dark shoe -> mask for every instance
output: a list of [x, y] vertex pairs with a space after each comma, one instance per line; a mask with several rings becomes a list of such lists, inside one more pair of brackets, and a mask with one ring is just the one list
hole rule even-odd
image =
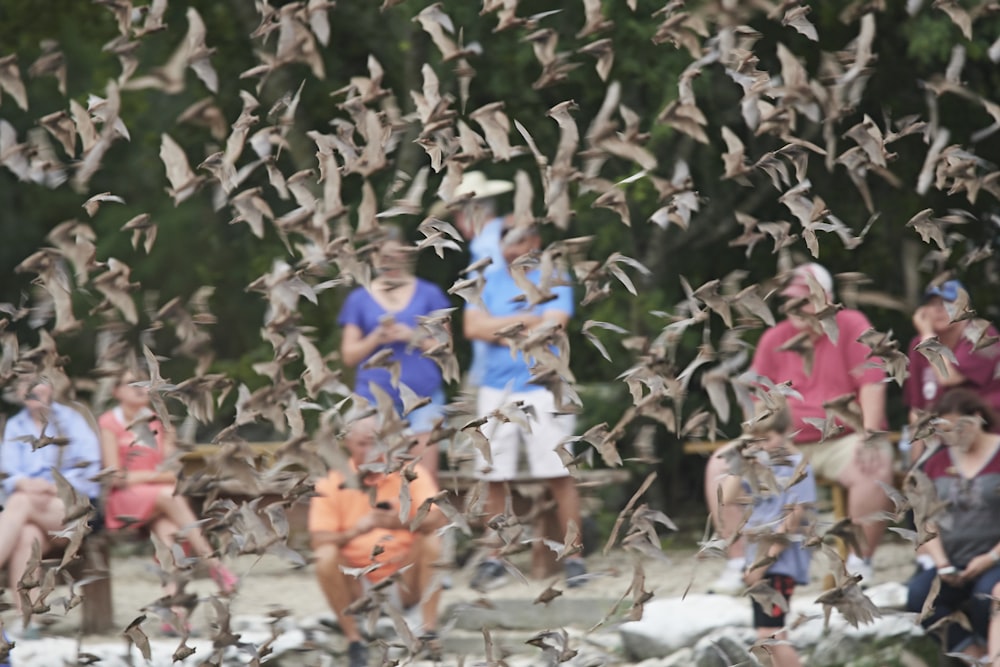
[[577, 588], [583, 586], [587, 580], [587, 571], [585, 563], [582, 558], [572, 558], [565, 561], [564, 568], [567, 588]]
[[470, 587], [479, 592], [484, 592], [498, 587], [504, 583], [508, 576], [506, 570], [501, 562], [495, 559], [487, 559], [480, 562], [470, 582]]
[[443, 648], [437, 632], [431, 631], [424, 634], [420, 637], [421, 645], [420, 653], [428, 660], [435, 662], [441, 662], [443, 658]]
[[368, 647], [365, 643], [358, 641], [354, 641], [349, 644], [348, 649], [348, 667], [368, 667], [369, 662], [368, 657]]

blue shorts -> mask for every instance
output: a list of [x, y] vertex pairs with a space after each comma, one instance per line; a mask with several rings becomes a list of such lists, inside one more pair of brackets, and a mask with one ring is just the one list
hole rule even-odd
[[[973, 642], [986, 646], [993, 602], [989, 597], [992, 593], [993, 589], [1000, 581], [1000, 566], [993, 566], [975, 580], [960, 587], [954, 587], [942, 581], [932, 612], [922, 623], [925, 629], [954, 611], [961, 611], [966, 614], [972, 627], [971, 633], [957, 623], [951, 623], [947, 628], [945, 638], [946, 649], [959, 652]], [[907, 610], [911, 612], [920, 612], [928, 595], [932, 584], [937, 575], [936, 570], [932, 568], [919, 571], [908, 583], [908, 593]]]
[[409, 434], [417, 434], [426, 433], [432, 431], [438, 419], [444, 417], [445, 396], [443, 390], [439, 387], [431, 397], [431, 402], [409, 413], [406, 418], [410, 425], [408, 431]]

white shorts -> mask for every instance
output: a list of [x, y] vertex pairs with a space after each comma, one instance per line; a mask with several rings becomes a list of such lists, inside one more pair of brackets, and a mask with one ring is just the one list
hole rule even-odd
[[506, 404], [519, 401], [534, 408], [535, 415], [528, 418], [530, 433], [515, 423], [508, 423], [492, 418], [482, 426], [482, 431], [490, 443], [492, 466], [488, 463], [482, 453], [476, 450], [476, 475], [481, 479], [492, 481], [506, 481], [518, 477], [520, 444], [523, 440], [530, 474], [533, 478], [548, 479], [565, 477], [571, 474], [556, 451], [560, 447], [567, 447], [564, 441], [573, 435], [575, 427], [575, 415], [557, 414], [552, 393], [544, 389], [521, 392], [513, 392], [481, 386], [478, 392], [478, 414], [485, 416]]

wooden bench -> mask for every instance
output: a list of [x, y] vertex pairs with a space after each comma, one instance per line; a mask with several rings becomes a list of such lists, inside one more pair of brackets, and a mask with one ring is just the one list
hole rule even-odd
[[[847, 501], [845, 489], [835, 480], [817, 476], [816, 481], [818, 486], [828, 489], [831, 496], [832, 511], [836, 520], [840, 520], [847, 517]], [[688, 455], [698, 455], [709, 456], [734, 441], [730, 440], [720, 440], [718, 441], [687, 441], [683, 443], [683, 454]], [[890, 432], [886, 434], [894, 448], [898, 445], [900, 438], [900, 432]], [[898, 488], [901, 482], [901, 475], [895, 471], [895, 483]], [[896, 465], [893, 470], [897, 470]]]
[[[534, 534], [561, 543], [565, 537], [561, 532], [554, 503], [546, 495], [546, 481], [522, 475], [508, 482], [518, 499], [515, 514], [528, 517]], [[286, 510], [289, 526], [289, 541], [291, 547], [308, 548], [308, 501], [302, 498]], [[622, 484], [630, 479], [630, 473], [623, 469], [582, 470], [575, 475], [584, 498], [588, 488], [611, 484]], [[479, 481], [469, 470], [440, 470], [439, 475], [439, 487], [451, 492], [459, 504]], [[219, 453], [219, 445], [200, 444], [182, 454], [181, 460], [185, 474], [192, 475], [204, 470], [211, 458]], [[539, 578], [551, 575], [559, 566], [552, 551], [539, 540], [532, 546], [532, 575]], [[285, 443], [277, 442], [258, 442], [246, 444], [257, 470], [264, 470], [274, 461], [275, 453]], [[267, 489], [258, 489], [249, 495], [237, 487], [224, 488], [222, 494], [229, 497], [262, 495], [261, 507], [281, 499], [278, 495], [269, 493]]]

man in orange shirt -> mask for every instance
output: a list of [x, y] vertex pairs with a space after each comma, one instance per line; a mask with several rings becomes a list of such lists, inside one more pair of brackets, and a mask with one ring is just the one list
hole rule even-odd
[[[353, 488], [343, 473], [335, 469], [316, 485], [316, 494], [310, 505], [309, 524], [317, 578], [348, 642], [349, 667], [366, 667], [369, 650], [361, 635], [356, 619], [345, 610], [365, 595], [364, 579], [370, 585], [380, 583], [399, 572], [400, 601], [404, 609], [419, 604], [423, 621], [421, 640], [425, 649], [433, 654], [439, 651], [436, 631], [441, 588], [430, 591], [440, 550], [437, 530], [448, 523], [444, 515], [435, 505], [417, 526], [411, 525], [422, 502], [437, 494], [438, 490], [430, 475], [419, 465], [415, 466], [416, 477], [407, 483], [411, 502], [406, 521], [400, 521], [400, 502], [404, 482], [401, 472], [383, 473], [369, 471], [381, 456], [376, 449], [377, 422], [373, 416], [352, 422], [343, 442], [350, 457], [349, 466], [357, 476], [358, 488]], [[357, 576], [344, 572], [345, 567], [362, 571]]]

